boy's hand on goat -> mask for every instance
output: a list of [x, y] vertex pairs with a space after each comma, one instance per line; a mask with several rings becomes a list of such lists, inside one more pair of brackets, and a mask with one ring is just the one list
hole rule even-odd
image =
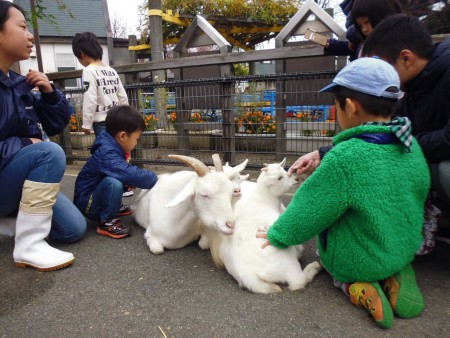
[[265, 240], [261, 246], [262, 250], [263, 249], [271, 244], [270, 243], [267, 236], [267, 230], [263, 229], [258, 229], [258, 231], [256, 235], [256, 238], [260, 238], [265, 239]]

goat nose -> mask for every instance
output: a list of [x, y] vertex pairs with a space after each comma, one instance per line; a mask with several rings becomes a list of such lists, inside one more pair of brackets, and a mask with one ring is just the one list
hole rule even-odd
[[241, 191], [241, 189], [239, 188], [237, 188], [235, 189], [234, 190], [235, 193], [240, 193]]
[[235, 225], [235, 223], [233, 222], [226, 222], [226, 226], [231, 229], [234, 229]]

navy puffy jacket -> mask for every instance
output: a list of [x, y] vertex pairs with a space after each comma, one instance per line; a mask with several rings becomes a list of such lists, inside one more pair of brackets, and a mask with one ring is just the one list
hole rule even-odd
[[91, 149], [91, 156], [80, 172], [75, 183], [74, 204], [84, 213], [87, 206], [91, 195], [100, 183], [106, 177], [113, 177], [120, 181], [125, 185], [145, 189], [150, 189], [157, 183], [157, 175], [153, 172], [148, 170], [144, 170], [130, 164], [125, 159], [125, 153], [117, 141], [109, 134], [103, 130], [96, 139]]
[[61, 133], [68, 123], [70, 118], [70, 114], [67, 102], [62, 93], [54, 88], [53, 93], [35, 93], [30, 91], [35, 87], [25, 82], [26, 77], [10, 71], [8, 77], [0, 70], [0, 171], [16, 153], [24, 147], [31, 144], [30, 138], [37, 138], [42, 139], [42, 134], [37, 124], [39, 121], [48, 135], [51, 136]]

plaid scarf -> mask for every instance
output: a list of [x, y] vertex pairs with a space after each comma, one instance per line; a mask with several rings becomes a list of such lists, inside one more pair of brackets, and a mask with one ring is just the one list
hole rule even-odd
[[390, 128], [395, 135], [406, 148], [407, 152], [411, 152], [412, 137], [411, 124], [410, 120], [406, 117], [396, 117], [389, 122], [367, 122], [363, 125], [375, 125], [386, 126]]

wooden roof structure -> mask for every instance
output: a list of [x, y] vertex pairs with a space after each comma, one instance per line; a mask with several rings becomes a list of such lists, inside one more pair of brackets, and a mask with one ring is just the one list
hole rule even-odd
[[[275, 38], [275, 46], [278, 48], [289, 45], [289, 39], [296, 36], [304, 35], [307, 28], [310, 28], [318, 32], [328, 34], [332, 33], [338, 36], [338, 39], [343, 40], [345, 39], [345, 32], [334, 20], [328, 13], [313, 1], [307, 1], [286, 25]], [[313, 20], [308, 20], [312, 14], [316, 18]]]
[[[214, 16], [202, 15], [224, 38], [232, 44], [246, 51], [254, 50], [256, 45], [273, 38], [282, 30], [289, 20], [284, 21], [280, 21], [273, 25], [269, 25], [266, 23], [259, 22], [249, 19], [240, 19], [220, 17]], [[161, 15], [163, 22], [163, 34], [164, 44], [177, 44], [188, 27], [191, 25], [196, 16], [186, 14], [174, 13], [171, 11], [164, 12], [160, 10], [149, 10], [149, 15]], [[130, 46], [129, 50], [139, 51], [151, 49], [150, 44], [143, 44], [135, 46]]]

